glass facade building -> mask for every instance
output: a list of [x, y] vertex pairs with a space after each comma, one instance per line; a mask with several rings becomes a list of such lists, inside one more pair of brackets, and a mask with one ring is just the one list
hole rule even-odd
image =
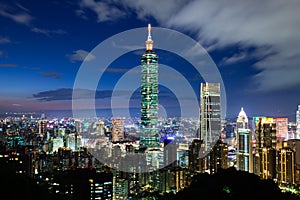
[[205, 147], [205, 152], [210, 151], [210, 150], [218, 139], [219, 139], [221, 130], [221, 113], [220, 90], [220, 83], [201, 83], [200, 94], [200, 139], [203, 140]]
[[238, 170], [247, 171], [252, 172], [252, 157], [251, 138], [251, 130], [249, 129], [245, 129], [239, 128], [238, 131], [238, 146], [236, 158], [237, 160], [237, 166]]
[[151, 38], [151, 26], [149, 23], [148, 28], [148, 37], [146, 43], [146, 49], [145, 53], [141, 56], [141, 122], [140, 143], [140, 147], [150, 149], [156, 149], [160, 147], [159, 138], [159, 133], [157, 125], [158, 121], [158, 58], [157, 54], [153, 50], [153, 42]]
[[252, 153], [252, 133], [250, 129], [249, 128], [248, 118], [242, 107], [241, 110], [237, 118], [236, 127], [236, 140], [237, 152], [236, 157], [237, 169], [240, 170], [244, 171], [253, 172], [253, 166], [252, 168], [253, 163], [252, 158], [253, 160]]

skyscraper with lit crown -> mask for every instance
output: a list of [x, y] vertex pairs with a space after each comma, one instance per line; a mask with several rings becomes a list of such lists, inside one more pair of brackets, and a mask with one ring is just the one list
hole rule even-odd
[[253, 172], [253, 163], [252, 158], [253, 160], [252, 147], [252, 133], [248, 125], [248, 118], [243, 108], [241, 108], [241, 110], [237, 118], [236, 127], [236, 137], [237, 155], [236, 153], [237, 169], [239, 170], [251, 172]]
[[249, 125], [248, 121], [248, 118], [242, 106], [240, 113], [239, 111], [239, 114], [237, 118], [237, 120], [236, 127], [239, 128], [247, 129], [249, 128], [248, 123]]
[[153, 50], [153, 41], [151, 37], [151, 26], [149, 23], [148, 28], [148, 37], [146, 41], [146, 49], [145, 53], [141, 56], [141, 123], [140, 146], [141, 148], [154, 149], [158, 148], [160, 146], [159, 141], [159, 134], [157, 125], [158, 121], [158, 58], [157, 54]]

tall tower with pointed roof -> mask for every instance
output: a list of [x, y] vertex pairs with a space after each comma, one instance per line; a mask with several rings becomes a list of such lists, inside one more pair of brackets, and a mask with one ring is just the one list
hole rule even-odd
[[244, 107], [242, 107], [237, 118], [236, 127], [235, 132], [236, 130], [236, 148], [237, 146], [236, 161], [237, 169], [243, 171], [253, 172], [253, 163], [252, 142], [252, 133], [248, 125], [248, 118], [243, 108]]
[[150, 149], [156, 149], [160, 147], [159, 138], [159, 133], [157, 125], [158, 121], [158, 58], [157, 54], [153, 50], [153, 41], [151, 35], [151, 26], [149, 23], [148, 28], [148, 36], [146, 42], [146, 49], [145, 53], [141, 56], [141, 118], [140, 147]]

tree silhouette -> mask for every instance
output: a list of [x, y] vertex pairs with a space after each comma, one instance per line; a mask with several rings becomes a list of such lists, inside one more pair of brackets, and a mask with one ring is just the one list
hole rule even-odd
[[163, 195], [158, 199], [164, 200], [168, 199], [181, 200], [194, 200], [198, 199], [221, 200], [236, 200], [247, 199], [264, 200], [268, 199], [275, 200], [295, 200], [300, 199], [299, 197], [291, 193], [283, 193], [278, 186], [273, 180], [263, 180], [258, 176], [249, 172], [239, 171], [232, 167], [227, 169], [224, 169], [217, 173], [212, 175], [205, 173], [198, 174], [192, 177], [192, 181], [190, 187], [184, 189], [175, 194], [167, 194]]

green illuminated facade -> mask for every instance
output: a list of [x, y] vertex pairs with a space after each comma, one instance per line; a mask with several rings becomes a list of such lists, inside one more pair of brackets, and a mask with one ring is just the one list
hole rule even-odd
[[151, 27], [149, 24], [148, 29], [148, 38], [146, 42], [146, 49], [145, 53], [141, 56], [141, 126], [140, 143], [140, 147], [145, 147], [148, 149], [156, 149], [160, 146], [159, 141], [158, 126], [157, 128], [158, 118], [158, 57], [153, 50], [153, 42], [151, 38]]

